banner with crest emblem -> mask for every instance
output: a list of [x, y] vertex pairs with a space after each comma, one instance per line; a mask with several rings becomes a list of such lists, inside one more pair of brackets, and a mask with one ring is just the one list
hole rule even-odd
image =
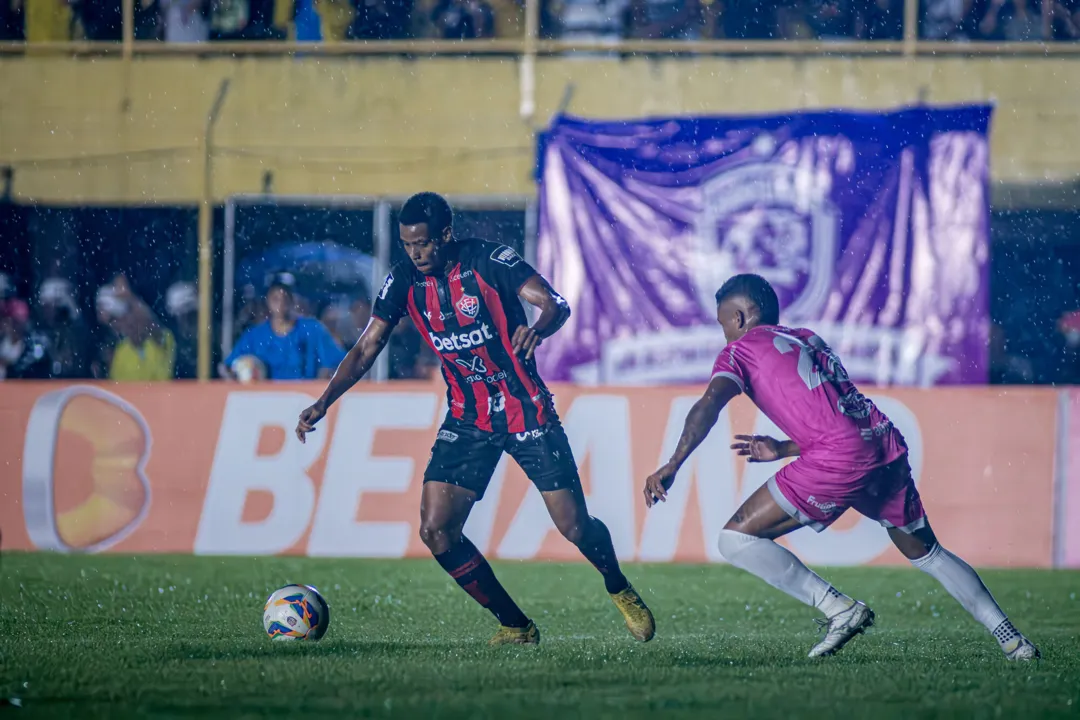
[[839, 353], [854, 380], [882, 385], [984, 384], [988, 378], [989, 293], [989, 105], [946, 108], [911, 108], [888, 112], [812, 111], [769, 116], [695, 117], [597, 122], [558, 116], [538, 143], [539, 225], [537, 268], [570, 303], [574, 313], [565, 327], [538, 350], [539, 367], [547, 379], [590, 384], [630, 385], [705, 381], [725, 338], [715, 320], [715, 292], [725, 279], [740, 272], [756, 272], [769, 279], [779, 294], [784, 325], [811, 327]]

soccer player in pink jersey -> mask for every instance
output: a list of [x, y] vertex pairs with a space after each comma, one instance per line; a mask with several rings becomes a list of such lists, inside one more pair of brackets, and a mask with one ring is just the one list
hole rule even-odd
[[645, 480], [644, 494], [647, 507], [665, 500], [680, 467], [712, 428], [725, 404], [743, 392], [791, 439], [782, 441], [762, 436], [737, 435], [732, 448], [751, 462], [768, 462], [796, 456], [744, 502], [720, 532], [718, 547], [727, 561], [825, 614], [826, 636], [810, 650], [810, 657], [831, 655], [875, 622], [872, 609], [835, 589], [774, 540], [804, 525], [822, 532], [850, 507], [882, 524], [898, 549], [916, 567], [934, 577], [979, 622], [992, 633], [1009, 660], [1039, 659], [1039, 650], [1013, 626], [976, 573], [967, 563], [941, 546], [930, 527], [911, 473], [904, 438], [883, 413], [853, 385], [838, 357], [812, 331], [779, 326], [779, 303], [774, 289], [759, 275], [743, 274], [731, 278], [717, 291], [717, 317], [728, 343], [717, 358], [710, 384], [688, 415], [679, 443], [669, 462]]

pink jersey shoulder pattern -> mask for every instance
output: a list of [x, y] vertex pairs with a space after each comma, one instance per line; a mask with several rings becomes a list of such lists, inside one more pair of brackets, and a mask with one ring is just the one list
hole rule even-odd
[[893, 461], [905, 452], [903, 438], [884, 414], [854, 386], [839, 359], [822, 339], [809, 330], [759, 325], [720, 352], [714, 365], [713, 376], [729, 377], [800, 449], [803, 459], [819, 467], [848, 472], [868, 471]]

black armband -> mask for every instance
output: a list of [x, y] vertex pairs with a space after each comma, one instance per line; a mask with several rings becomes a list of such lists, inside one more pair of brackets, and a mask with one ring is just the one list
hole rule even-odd
[[548, 338], [556, 332], [564, 325], [571, 315], [571, 311], [569, 306], [565, 299], [559, 294], [552, 290], [550, 294], [555, 303], [558, 314], [542, 328], [536, 331], [539, 336], [544, 339]]

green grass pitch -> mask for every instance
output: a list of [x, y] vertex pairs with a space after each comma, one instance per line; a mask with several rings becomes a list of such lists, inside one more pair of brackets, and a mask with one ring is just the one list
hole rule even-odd
[[[1018, 626], [1040, 645], [1045, 658], [1038, 664], [1007, 664], [991, 637], [929, 578], [912, 569], [829, 569], [824, 576], [877, 610], [878, 626], [833, 658], [813, 661], [805, 656], [815, 639], [814, 612], [747, 575], [727, 566], [630, 565], [625, 570], [658, 616], [658, 637], [644, 646], [631, 640], [591, 566], [540, 563], [496, 563], [497, 573], [544, 634], [540, 647], [489, 649], [486, 644], [496, 625], [430, 561], [321, 560], [297, 558], [231, 558], [81, 556], [5, 553], [0, 570], [0, 697], [21, 703], [0, 707], [2, 717], [243, 717], [590, 718], [747, 718], [1080, 717], [1080, 573], [1059, 571], [986, 571], [986, 582]], [[331, 604], [333, 622], [320, 643], [272, 643], [261, 631], [261, 607], [268, 593], [289, 581], [317, 585]]]

